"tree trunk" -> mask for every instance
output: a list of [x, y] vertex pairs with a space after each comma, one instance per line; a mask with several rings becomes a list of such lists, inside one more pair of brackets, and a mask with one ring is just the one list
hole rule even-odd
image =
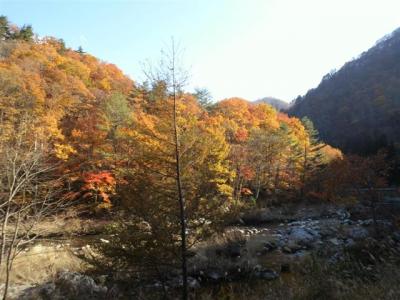
[[[177, 121], [177, 108], [176, 103], [177, 101], [175, 75], [175, 53], [173, 52], [173, 68], [172, 72], [173, 78], [173, 121], [175, 145], [175, 154], [176, 176], [177, 187], [178, 193], [178, 197], [180, 214], [181, 236], [181, 250], [182, 270], [183, 284], [182, 295], [182, 299], [186, 300], [188, 299], [187, 260], [186, 254], [187, 250], [186, 239], [186, 224], [185, 205], [185, 201], [182, 188], [181, 172], [180, 159], [180, 149], [178, 128]], [[174, 46], [172, 50], [175, 51]]]
[[300, 194], [300, 198], [302, 199], [304, 198], [305, 190], [306, 179], [306, 175], [308, 164], [308, 154], [307, 147], [308, 146], [304, 145], [304, 158], [303, 169], [301, 183]]
[[12, 267], [14, 261], [15, 255], [16, 252], [17, 254], [18, 248], [17, 250], [18, 244], [16, 247], [15, 243], [17, 239], [19, 228], [20, 220], [21, 216], [19, 211], [18, 216], [15, 224], [13, 236], [11, 243], [9, 247], [6, 262], [5, 264], [6, 268], [6, 277], [4, 291], [3, 296], [3, 300], [6, 300], [8, 296], [8, 291], [10, 282], [10, 278]]
[[276, 202], [277, 200], [277, 188], [279, 185], [279, 181], [280, 177], [279, 179], [280, 167], [279, 161], [278, 159], [278, 164], [276, 170], [274, 181], [274, 198]]
[[2, 243], [0, 253], [0, 268], [2, 267], [4, 260], [5, 256], [6, 242], [6, 233], [9, 215], [10, 213], [10, 201], [8, 201], [7, 207], [4, 218], [1, 230], [2, 238]]

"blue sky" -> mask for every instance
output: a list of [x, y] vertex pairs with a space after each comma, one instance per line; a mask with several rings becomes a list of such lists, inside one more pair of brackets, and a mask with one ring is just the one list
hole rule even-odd
[[147, 59], [156, 60], [160, 55], [160, 49], [166, 46], [172, 35], [185, 49], [184, 62], [191, 74], [191, 82], [187, 88], [204, 87], [209, 89], [216, 100], [228, 97], [237, 96], [252, 100], [267, 96], [273, 96], [289, 101], [316, 86], [324, 75], [334, 68], [338, 68], [370, 47], [380, 38], [400, 26], [400, 1], [396, 0], [258, 0], [98, 0], [0, 0], [0, 14], [8, 16], [11, 21], [19, 25], [31, 24], [40, 36], [49, 35], [64, 39], [68, 47], [76, 48], [81, 45], [84, 50], [104, 60], [115, 64], [135, 80], [143, 80], [141, 63]]

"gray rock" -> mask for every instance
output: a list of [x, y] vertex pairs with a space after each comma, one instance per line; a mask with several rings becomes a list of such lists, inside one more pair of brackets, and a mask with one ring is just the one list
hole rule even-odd
[[294, 253], [294, 257], [299, 259], [303, 259], [309, 257], [310, 257], [311, 254], [310, 251], [303, 250], [299, 250], [301, 251], [296, 251], [298, 252]]
[[308, 247], [311, 247], [313, 242], [320, 238], [319, 234], [312, 234], [307, 230], [303, 228], [299, 228], [297, 227], [292, 229], [289, 235], [289, 240], [294, 242], [300, 245]]
[[246, 224], [245, 223], [242, 218], [238, 218], [237, 223], [241, 224], [242, 225]]
[[220, 271], [214, 270], [209, 270], [209, 271], [205, 273], [206, 280], [207, 279], [213, 281], [217, 281], [215, 282], [222, 280], [224, 277], [224, 273], [223, 275]]
[[367, 226], [369, 226], [373, 224], [373, 219], [368, 219], [366, 220], [360, 221], [360, 225]]
[[189, 288], [194, 289], [200, 288], [200, 284], [197, 279], [196, 279], [192, 277], [188, 277], [188, 284]]
[[302, 248], [303, 247], [297, 244], [297, 243], [293, 241], [289, 241], [289, 243], [285, 246], [290, 249], [290, 253], [295, 253], [297, 251], [301, 250]]
[[341, 224], [352, 225], [355, 223], [351, 220], [349, 219], [345, 219], [343, 220], [342, 220]]
[[341, 245], [341, 241], [339, 239], [335, 238], [332, 238], [328, 240], [330, 243], [336, 246], [337, 246]]
[[286, 246], [282, 247], [282, 252], [284, 253], [291, 254], [292, 253], [292, 249]]
[[269, 241], [265, 243], [264, 244], [264, 250], [267, 252], [272, 251], [276, 249], [277, 249], [277, 244], [273, 241]]
[[[183, 280], [182, 276], [178, 276], [173, 278], [167, 282], [167, 285], [173, 288], [183, 287]], [[188, 287], [192, 289], [195, 289], [200, 288], [200, 284], [197, 279], [194, 278], [190, 276], [189, 275], [187, 279], [188, 281]], [[158, 288], [162, 287], [162, 286], [161, 282], [156, 282], [153, 286]]]
[[355, 226], [347, 229], [346, 232], [347, 237], [356, 240], [358, 240], [366, 238], [370, 235], [369, 234], [368, 230], [363, 227]]
[[264, 269], [266, 270], [262, 270], [255, 273], [256, 277], [260, 279], [271, 280], [277, 279], [279, 277], [278, 273], [272, 270]]
[[328, 237], [334, 235], [336, 235], [336, 230], [337, 232], [336, 228], [328, 227], [323, 227], [319, 232], [322, 237]]
[[93, 278], [76, 272], [72, 272], [64, 271], [65, 272], [60, 272], [54, 282], [47, 283], [27, 290], [19, 297], [19, 299], [30, 300], [41, 300], [76, 299], [85, 299], [89, 300], [100, 299], [105, 299], [107, 294], [107, 288], [96, 284]]
[[306, 229], [308, 233], [309, 233], [318, 238], [320, 237], [319, 230], [321, 229], [318, 227], [314, 227], [316, 228], [310, 228]]
[[48, 283], [46, 284], [45, 284], [41, 287], [40, 292], [39, 292], [42, 297], [46, 299], [51, 298], [51, 297], [54, 293], [56, 289], [56, 285], [53, 283]]
[[356, 244], [354, 240], [350, 238], [349, 240], [348, 238], [345, 242], [345, 247], [347, 248], [351, 248], [355, 246]]
[[97, 285], [94, 280], [90, 277], [76, 272], [61, 272], [55, 282], [56, 288], [61, 290], [63, 293], [67, 293], [67, 295], [79, 295], [82, 299], [85, 294], [89, 300], [91, 296], [95, 297], [98, 295], [107, 293], [107, 288], [102, 286]]
[[259, 264], [258, 264], [253, 267], [253, 271], [258, 272], [262, 271], [263, 269], [261, 265]]
[[345, 220], [345, 219], [349, 219], [350, 217], [350, 213], [345, 209], [338, 209], [336, 213], [340, 219]]

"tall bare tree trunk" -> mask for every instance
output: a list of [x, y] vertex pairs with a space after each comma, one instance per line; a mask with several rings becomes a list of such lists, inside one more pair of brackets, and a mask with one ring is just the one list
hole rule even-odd
[[172, 177], [176, 183], [176, 189], [179, 208], [180, 237], [181, 263], [181, 267], [183, 283], [182, 290], [182, 299], [187, 300], [189, 296], [188, 291], [187, 251], [187, 221], [185, 196], [182, 179], [184, 172], [181, 165], [181, 154], [180, 133], [178, 121], [178, 102], [182, 92], [182, 88], [186, 83], [187, 77], [187, 73], [181, 68], [179, 60], [180, 50], [172, 37], [171, 44], [171, 48], [167, 52], [162, 51], [164, 57], [161, 61], [159, 66], [154, 68], [150, 65], [148, 69], [144, 70], [146, 75], [151, 82], [157, 83], [164, 82], [168, 96], [169, 101], [172, 97], [173, 102], [171, 115], [172, 119], [171, 130], [171, 144], [173, 147], [171, 155], [173, 159], [171, 166], [173, 174]]
[[255, 195], [256, 202], [258, 200], [260, 192], [261, 186], [261, 168], [259, 167], [257, 168], [256, 187], [256, 197]]
[[173, 121], [175, 145], [175, 154], [176, 176], [177, 187], [178, 193], [178, 197], [180, 212], [181, 238], [181, 249], [182, 271], [183, 282], [182, 295], [182, 299], [187, 300], [188, 298], [188, 284], [187, 259], [186, 254], [187, 250], [186, 239], [186, 224], [185, 205], [185, 201], [182, 188], [181, 174], [180, 155], [180, 151], [179, 136], [177, 120], [177, 108], [176, 104], [177, 100], [177, 88], [175, 76], [175, 46], [173, 42], [172, 47], [172, 68], [173, 94]]
[[21, 217], [21, 212], [19, 211], [17, 215], [17, 219], [15, 223], [13, 237], [8, 252], [5, 267], [6, 265], [6, 277], [4, 291], [3, 296], [3, 300], [6, 300], [8, 296], [8, 291], [10, 283], [10, 278], [12, 267], [16, 254], [18, 251], [18, 245], [16, 245]]
[[277, 198], [277, 188], [279, 187], [280, 173], [280, 163], [279, 161], [280, 157], [278, 157], [278, 162], [275, 173], [274, 184], [274, 189], [273, 191], [274, 195], [274, 199], [275, 201], [279, 200]]
[[7, 203], [7, 207], [3, 221], [1, 230], [2, 240], [1, 248], [0, 253], [0, 268], [2, 267], [4, 260], [5, 256], [6, 242], [6, 231], [8, 223], [8, 220], [10, 212], [10, 203]]
[[306, 144], [304, 146], [304, 155], [303, 170], [301, 178], [301, 179], [300, 198], [303, 199], [305, 195], [305, 188], [306, 180], [308, 164], [308, 150]]

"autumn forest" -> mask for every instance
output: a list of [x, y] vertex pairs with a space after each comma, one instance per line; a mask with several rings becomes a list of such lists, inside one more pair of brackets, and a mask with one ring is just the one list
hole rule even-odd
[[[244, 299], [357, 299], [365, 289], [380, 299], [395, 299], [399, 289], [392, 291], [393, 298], [386, 298], [383, 279], [399, 262], [395, 254], [400, 245], [399, 222], [395, 203], [399, 193], [392, 175], [397, 167], [389, 148], [382, 148], [363, 156], [342, 151], [321, 139], [312, 119], [307, 117], [298, 118], [264, 103], [237, 98], [212, 101], [207, 89], [187, 90], [189, 75], [181, 63], [181, 47], [173, 38], [161, 53], [159, 62], [144, 65], [145, 80], [140, 82], [127, 76], [115, 65], [98, 59], [81, 48], [73, 49], [56, 37], [38, 37], [31, 26], [16, 26], [3, 15], [0, 20], [0, 274], [2, 299]], [[39, 278], [27, 279], [22, 265], [34, 264], [25, 257], [40, 248], [37, 267], [52, 259], [41, 255], [44, 249], [54, 256], [53, 269]], [[23, 283], [30, 285], [16, 292], [13, 288]], [[321, 282], [321, 273], [332, 279]], [[388, 199], [393, 206], [380, 205]], [[391, 282], [400, 280], [398, 272]]]

